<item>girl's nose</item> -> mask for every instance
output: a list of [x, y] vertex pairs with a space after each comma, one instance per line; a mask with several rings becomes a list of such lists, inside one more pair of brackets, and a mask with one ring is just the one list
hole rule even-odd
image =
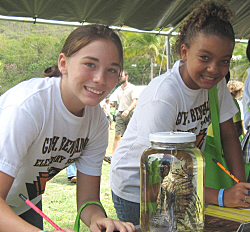
[[208, 67], [207, 69], [209, 72], [214, 74], [219, 73], [219, 65], [215, 62], [211, 62]]
[[101, 84], [105, 84], [105, 72], [101, 71], [97, 71], [99, 72], [96, 72], [93, 78], [93, 82]]

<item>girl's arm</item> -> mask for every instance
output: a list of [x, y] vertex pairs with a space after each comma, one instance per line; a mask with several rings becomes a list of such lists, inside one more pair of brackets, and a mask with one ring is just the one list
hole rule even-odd
[[[223, 196], [223, 203], [224, 207], [245, 207], [249, 208], [250, 202], [250, 196], [247, 196], [248, 194], [248, 189], [250, 188], [250, 184], [245, 182], [240, 182], [240, 183], [228, 189], [225, 189]], [[205, 188], [205, 202], [208, 203], [218, 205], [218, 198], [219, 190], [217, 189]], [[244, 202], [245, 198], [246, 197], [246, 202]]]
[[[100, 206], [93, 204], [94, 205], [89, 205], [85, 207], [82, 211], [81, 216], [81, 220], [89, 227], [92, 232], [101, 232], [105, 227], [107, 232], [111, 232], [117, 230], [123, 232], [130, 232], [135, 231], [135, 226], [131, 223], [127, 223], [121, 222], [115, 219], [106, 218], [103, 210]], [[78, 211], [81, 206], [85, 203], [89, 201], [96, 201], [100, 203], [100, 176], [93, 176], [87, 175], [77, 171], [77, 205]]]
[[[250, 189], [250, 183], [246, 183], [246, 181], [244, 165], [240, 142], [233, 123], [233, 119], [230, 119], [220, 124], [221, 138], [222, 146], [226, 161], [230, 170], [229, 170], [236, 178], [240, 180], [240, 183], [236, 184], [232, 187], [224, 191], [223, 198], [223, 205], [226, 207], [249, 207], [250, 201], [250, 196], [247, 196]], [[218, 204], [218, 196], [219, 190], [215, 189], [207, 188], [205, 190], [205, 203]], [[243, 201], [246, 200], [246, 202]]]
[[232, 119], [230, 119], [220, 124], [221, 138], [222, 146], [225, 157], [227, 163], [231, 173], [238, 179], [242, 182], [246, 182], [245, 172], [244, 169], [244, 165], [243, 156], [239, 139], [235, 128]]
[[[3, 232], [38, 232], [42, 230], [30, 224], [24, 220], [22, 219], [17, 215], [15, 213], [8, 205], [5, 200], [12, 185], [14, 180], [14, 178], [0, 171], [0, 187], [1, 185], [0, 192], [0, 231]], [[68, 228], [61, 228], [66, 232], [72, 232], [74, 231]]]
[[25, 221], [15, 214], [13, 210], [9, 207], [5, 200], [14, 180], [14, 178], [0, 171], [0, 187], [1, 185], [0, 192], [0, 225], [1, 231], [10, 232], [34, 232], [32, 231], [37, 232], [40, 230]]

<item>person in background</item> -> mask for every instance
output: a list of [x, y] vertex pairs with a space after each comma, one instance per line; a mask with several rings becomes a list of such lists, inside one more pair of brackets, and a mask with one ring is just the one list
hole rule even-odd
[[[135, 107], [137, 103], [138, 95], [133, 84], [129, 83], [128, 80], [129, 76], [127, 71], [123, 71], [121, 74], [120, 81], [121, 85], [118, 89], [117, 94], [118, 110], [116, 114], [115, 136], [113, 144], [112, 155], [115, 151], [121, 139], [133, 114], [134, 110]], [[111, 162], [111, 158], [112, 156], [105, 156], [104, 160], [109, 163]]]
[[121, 138], [123, 135], [132, 116], [134, 111], [134, 109], [137, 103], [138, 95], [135, 89], [135, 85], [131, 84], [128, 80], [129, 76], [127, 71], [122, 71], [120, 81], [121, 85], [122, 86], [118, 87], [117, 95], [118, 111], [116, 115], [115, 137], [114, 139], [113, 148], [112, 154], [113, 154], [117, 147], [119, 143]]
[[107, 119], [109, 122], [109, 129], [112, 130], [113, 130], [112, 125], [113, 117], [110, 113], [110, 101], [108, 97], [105, 101], [104, 106], [103, 104], [103, 109], [107, 118]]
[[[76, 178], [77, 172], [76, 168], [75, 163], [72, 163], [70, 166], [66, 167], [66, 170], [67, 180], [73, 182], [71, 183], [76, 183], [77, 181], [77, 176]], [[59, 70], [57, 65], [52, 65], [54, 66], [49, 67], [44, 70], [44, 77], [61, 77], [62, 74], [61, 74], [60, 70]]]
[[131, 222], [135, 225], [140, 224], [140, 161], [142, 153], [150, 146], [149, 135], [156, 132], [173, 131], [192, 132], [196, 134], [196, 146], [204, 152], [207, 129], [211, 119], [210, 114], [208, 96], [208, 90], [217, 85], [218, 92], [221, 141], [224, 155], [231, 173], [239, 179], [239, 183], [230, 188], [223, 190], [223, 194], [219, 195], [220, 189], [205, 188], [205, 202], [217, 205], [222, 201], [224, 207], [249, 207], [250, 201], [248, 194], [250, 183], [246, 183], [246, 179], [243, 158], [239, 139], [235, 130], [232, 118], [238, 111], [227, 87], [225, 77], [229, 70], [230, 62], [235, 43], [234, 32], [230, 20], [232, 13], [225, 2], [205, 1], [200, 1], [198, 5], [184, 22], [180, 31], [179, 37], [176, 43], [176, 50], [181, 56], [181, 60], [177, 61], [171, 70], [153, 79], [140, 95], [135, 111], [117, 149], [113, 155], [110, 170], [110, 182], [113, 202], [119, 219]]
[[[58, 68], [62, 77], [34, 78], [20, 83], [7, 91], [0, 98], [0, 187], [0, 232], [37, 232], [43, 230], [43, 219], [19, 197], [20, 192], [41, 209], [42, 203], [42, 194], [45, 190], [46, 182], [52, 178], [59, 172], [74, 162], [77, 168], [77, 206], [78, 210], [84, 205], [89, 204], [82, 210], [81, 219], [92, 231], [113, 231], [130, 232], [135, 231], [135, 227], [130, 223], [121, 222], [115, 219], [107, 218], [100, 202], [100, 179], [103, 160], [108, 143], [108, 123], [105, 115], [99, 104], [111, 91], [116, 86], [123, 68], [123, 50], [121, 42], [117, 34], [107, 26], [101, 25], [88, 25], [78, 27], [68, 36], [58, 57]], [[74, 230], [63, 226], [63, 231], [70, 232]]]
[[116, 113], [116, 108], [113, 101], [112, 103], [111, 101], [110, 106], [110, 114], [112, 115], [112, 119], [114, 123], [116, 120], [115, 121]]
[[231, 94], [238, 109], [238, 111], [233, 117], [233, 121], [238, 135], [240, 140], [241, 141], [244, 135], [243, 122], [241, 114], [241, 109], [239, 104], [241, 104], [238, 99], [240, 99], [242, 96], [242, 92], [244, 87], [244, 83], [239, 81], [233, 80], [228, 82], [227, 86]]
[[71, 165], [66, 168], [66, 170], [67, 180], [73, 183], [76, 183], [77, 182], [77, 178], [76, 174], [77, 176], [77, 171], [75, 163], [72, 163]]
[[[243, 103], [244, 122], [244, 128], [246, 129], [246, 133], [244, 137], [241, 142], [241, 146], [242, 146], [244, 160], [245, 162], [249, 162], [250, 160], [250, 142], [249, 138], [250, 132], [250, 68], [248, 68], [247, 71], [248, 75], [246, 79], [244, 85], [243, 98], [242, 105]], [[248, 45], [246, 51], [246, 55], [249, 62], [250, 64], [250, 38], [248, 41]]]

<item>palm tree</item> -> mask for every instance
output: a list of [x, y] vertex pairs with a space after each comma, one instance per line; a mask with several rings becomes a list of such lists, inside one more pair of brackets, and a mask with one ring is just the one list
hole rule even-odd
[[[155, 62], [161, 65], [161, 63], [166, 63], [166, 56], [163, 51], [165, 42], [165, 38], [164, 36], [148, 34], [130, 33], [123, 33], [126, 38], [124, 41], [124, 53], [125, 57], [145, 57], [150, 60], [151, 72], [150, 76], [152, 81], [153, 77], [153, 70], [154, 64]], [[165, 59], [165, 62], [162, 62], [162, 59]]]
[[230, 65], [230, 71], [232, 79], [234, 79], [240, 81], [245, 82], [245, 78], [247, 77], [247, 73], [246, 71], [248, 67], [249, 69], [249, 62], [246, 56], [246, 50], [247, 44], [245, 43], [236, 43], [233, 53], [233, 58]]

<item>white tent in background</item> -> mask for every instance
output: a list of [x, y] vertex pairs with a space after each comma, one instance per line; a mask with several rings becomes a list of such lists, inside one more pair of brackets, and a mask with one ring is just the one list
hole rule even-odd
[[[110, 102], [117, 102], [117, 92], [118, 88], [109, 96]], [[147, 86], [148, 85], [137, 85], [136, 87], [136, 91], [140, 94]]]
[[[108, 97], [110, 101], [111, 102], [117, 102], [117, 92], [118, 88]], [[136, 91], [138, 91], [139, 96], [140, 94], [147, 86], [148, 85], [137, 85], [136, 87], [135, 85]], [[101, 107], [103, 107], [104, 104], [106, 99], [102, 100], [100, 103]]]

